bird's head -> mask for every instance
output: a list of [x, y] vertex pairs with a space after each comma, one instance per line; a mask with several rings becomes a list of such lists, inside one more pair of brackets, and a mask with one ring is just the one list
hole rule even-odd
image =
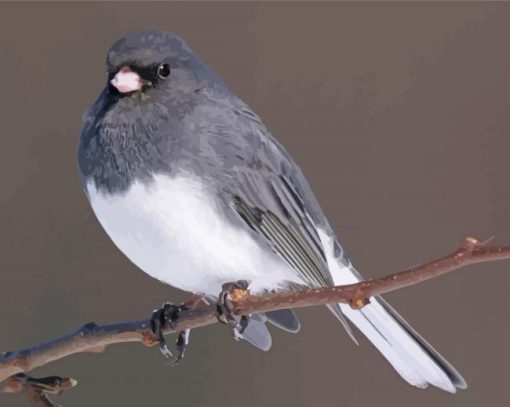
[[117, 134], [128, 134], [135, 123], [140, 131], [140, 123], [152, 129], [165, 127], [168, 133], [170, 123], [178, 123], [201, 102], [201, 94], [208, 90], [214, 91], [216, 95], [221, 94], [228, 94], [228, 90], [219, 76], [199, 60], [183, 40], [176, 35], [165, 31], [154, 30], [129, 33], [115, 42], [108, 51], [106, 61], [108, 75], [106, 85], [96, 100], [84, 114], [84, 127], [81, 138], [87, 143], [90, 138], [98, 135], [112, 139]]
[[[208, 106], [211, 101], [223, 97], [232, 97], [220, 78], [209, 68], [198, 59], [184, 41], [174, 34], [162, 31], [146, 31], [127, 34], [112, 45], [107, 54], [106, 61], [108, 72], [107, 82], [97, 99], [87, 110], [83, 117], [84, 123], [80, 138], [79, 153], [80, 170], [84, 179], [94, 174], [98, 181], [108, 179], [107, 188], [126, 187], [128, 179], [136, 174], [146, 176], [158, 165], [167, 167], [170, 161], [165, 154], [181, 142], [182, 129], [189, 123], [194, 128], [196, 120], [194, 115], [207, 114], [214, 110]], [[193, 141], [190, 136], [184, 141]]]
[[164, 31], [144, 31], [127, 34], [112, 45], [107, 54], [108, 85], [113, 96], [132, 96], [140, 93], [145, 96], [166, 98], [195, 91], [212, 80], [211, 73], [198, 59], [182, 39], [175, 35]]

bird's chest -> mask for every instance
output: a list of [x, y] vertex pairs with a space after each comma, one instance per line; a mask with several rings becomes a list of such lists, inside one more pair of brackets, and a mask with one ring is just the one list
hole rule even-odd
[[265, 272], [285, 268], [276, 256], [266, 252], [253, 238], [249, 231], [238, 225], [233, 224], [223, 212], [225, 208], [219, 206], [212, 194], [208, 193], [202, 182], [190, 176], [169, 177], [164, 175], [156, 175], [150, 183], [135, 182], [124, 192], [117, 194], [106, 194], [96, 189], [93, 182], [87, 183], [87, 192], [93, 209], [101, 224], [117, 247], [136, 265], [151, 276], [180, 289], [214, 295], [219, 293], [222, 283], [242, 279], [253, 280]]

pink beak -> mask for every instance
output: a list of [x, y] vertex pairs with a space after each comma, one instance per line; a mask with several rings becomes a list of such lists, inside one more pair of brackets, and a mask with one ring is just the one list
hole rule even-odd
[[137, 73], [132, 71], [129, 67], [122, 67], [117, 73], [110, 83], [121, 93], [127, 93], [141, 90], [142, 86], [141, 78]]

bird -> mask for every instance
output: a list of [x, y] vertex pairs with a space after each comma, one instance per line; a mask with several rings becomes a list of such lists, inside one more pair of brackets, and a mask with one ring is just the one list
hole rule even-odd
[[[202, 61], [178, 35], [162, 30], [147, 30], [126, 34], [111, 45], [106, 56], [107, 73], [106, 84], [95, 101], [84, 113], [77, 155], [81, 182], [92, 209], [107, 235], [132, 263], [153, 278], [178, 289], [206, 298], [218, 298], [226, 283], [244, 281], [251, 294], [300, 287], [323, 287], [355, 283], [364, 280], [345, 252], [299, 166], [266, 127], [260, 117], [232, 91], [217, 73]], [[411, 385], [424, 388], [430, 384], [451, 393], [468, 386], [456, 369], [419, 334], [381, 296], [374, 296], [368, 305], [356, 310], [344, 303], [327, 306], [352, 336], [348, 319], [367, 337], [402, 378]], [[253, 316], [242, 336], [260, 349], [267, 350], [272, 346], [266, 322], [291, 332], [299, 332], [300, 322], [293, 310], [281, 310]], [[185, 332], [178, 341], [187, 343], [189, 332]], [[175, 313], [180, 309], [167, 304], [166, 310]]]

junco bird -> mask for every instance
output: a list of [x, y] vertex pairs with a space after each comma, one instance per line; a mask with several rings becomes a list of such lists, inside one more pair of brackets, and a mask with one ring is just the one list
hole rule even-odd
[[[99, 221], [115, 244], [132, 262], [149, 275], [174, 287], [210, 298], [217, 298], [225, 283], [245, 281], [253, 293], [303, 286], [325, 286], [351, 284], [362, 279], [344, 252], [302, 172], [287, 152], [269, 132], [258, 116], [229, 89], [218, 75], [201, 62], [179, 36], [163, 31], [146, 31], [128, 34], [113, 44], [107, 55], [108, 80], [102, 92], [85, 114], [78, 154], [81, 177], [86, 194]], [[349, 331], [344, 315], [354, 323], [407, 382], [418, 387], [426, 387], [429, 383], [451, 393], [467, 386], [460, 374], [381, 298], [377, 297], [361, 310], [355, 310], [344, 304], [328, 306]], [[268, 349], [272, 343], [265, 324], [267, 320], [280, 327], [294, 332], [300, 329], [295, 313], [288, 310], [253, 316], [242, 335], [261, 349]], [[174, 319], [183, 307], [165, 303], [154, 321], [155, 326], [166, 318]], [[188, 332], [182, 332], [177, 341], [182, 351]]]

